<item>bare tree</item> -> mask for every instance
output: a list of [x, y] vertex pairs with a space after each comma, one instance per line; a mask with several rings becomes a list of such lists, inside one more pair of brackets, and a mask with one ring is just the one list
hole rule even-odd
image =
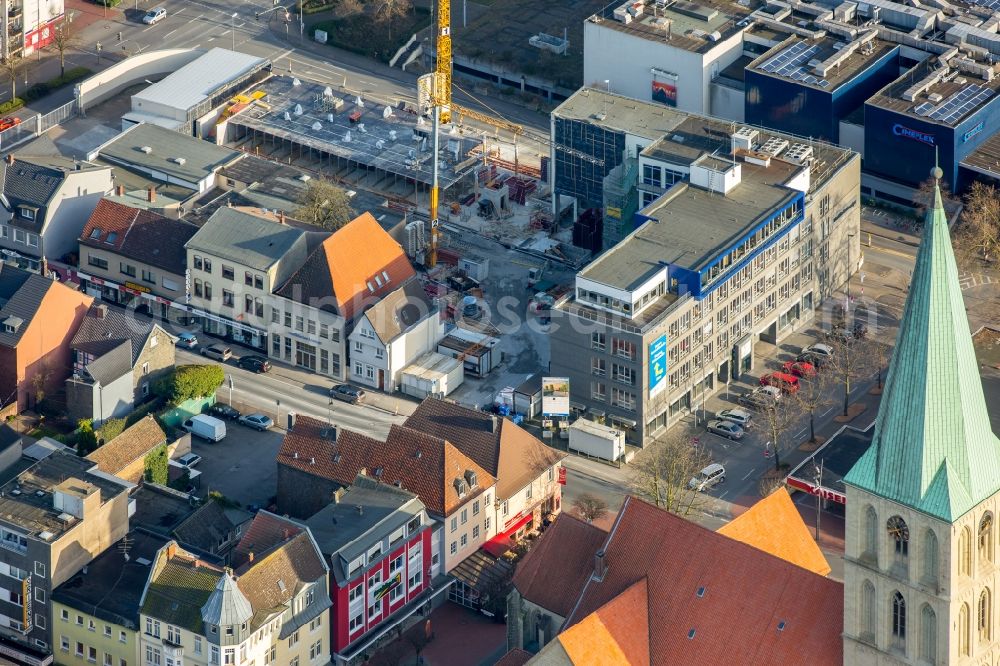
[[710, 459], [698, 440], [698, 433], [694, 428], [677, 425], [640, 452], [632, 464], [631, 489], [637, 495], [661, 508], [681, 516], [687, 516], [703, 502], [702, 497], [698, 491], [689, 486], [690, 480], [707, 465]]
[[583, 519], [590, 523], [600, 519], [606, 516], [608, 512], [608, 503], [601, 498], [589, 493], [584, 493], [579, 496], [573, 501], [572, 506]]
[[819, 409], [833, 403], [830, 392], [833, 383], [829, 373], [819, 371], [811, 377], [804, 377], [800, 382], [800, 389], [792, 397], [802, 413], [808, 414], [809, 419], [810, 437], [809, 441], [815, 443], [817, 440], [815, 428], [815, 414]]
[[411, 0], [381, 0], [375, 10], [374, 17], [376, 22], [384, 25], [388, 32], [388, 39], [392, 41], [392, 28], [397, 19], [403, 16], [411, 11], [413, 7]]
[[17, 81], [24, 65], [24, 60], [20, 55], [12, 54], [0, 60], [0, 67], [10, 80], [11, 90], [11, 99], [16, 98], [16, 89]]
[[337, 5], [337, 12], [340, 17], [347, 17], [359, 14], [363, 11], [364, 7], [361, 0], [340, 0]]
[[994, 186], [975, 181], [965, 198], [965, 207], [959, 223], [955, 227], [953, 235], [953, 243], [959, 263], [968, 268], [978, 265], [993, 268], [1000, 268], [1000, 194]]
[[66, 52], [77, 44], [78, 40], [78, 35], [73, 23], [64, 21], [55, 27], [52, 43], [59, 55], [61, 72], [60, 76], [65, 75], [65, 60]]
[[883, 378], [890, 355], [890, 345], [874, 339], [867, 343], [872, 353], [872, 359], [877, 367], [877, 385], [879, 390], [883, 390]]
[[873, 363], [871, 356], [872, 352], [872, 341], [865, 339], [860, 340], [846, 335], [844, 340], [839, 343], [833, 356], [827, 363], [828, 370], [839, 384], [843, 385], [843, 416], [847, 417], [849, 407], [850, 395], [855, 383], [859, 380], [870, 375]]
[[343, 226], [354, 217], [354, 212], [350, 204], [350, 198], [346, 191], [339, 187], [331, 181], [322, 179], [311, 179], [298, 200], [298, 206], [293, 215], [298, 219], [333, 232]]
[[781, 399], [766, 403], [760, 411], [767, 434], [769, 446], [774, 458], [774, 470], [781, 470], [781, 454], [789, 448], [790, 440], [788, 436], [791, 426], [795, 424], [802, 412], [799, 403], [793, 398], [784, 394]]

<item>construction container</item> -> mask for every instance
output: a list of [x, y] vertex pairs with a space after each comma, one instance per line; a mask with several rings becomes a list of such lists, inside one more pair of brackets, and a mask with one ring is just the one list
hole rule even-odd
[[573, 451], [610, 461], [616, 461], [623, 456], [625, 449], [625, 432], [580, 417], [569, 426], [569, 439], [568, 448]]

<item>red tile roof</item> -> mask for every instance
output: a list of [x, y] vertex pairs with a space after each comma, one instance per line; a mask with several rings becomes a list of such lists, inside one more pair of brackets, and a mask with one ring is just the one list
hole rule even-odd
[[[349, 486], [360, 471], [365, 470], [367, 475], [387, 483], [400, 482], [403, 488], [417, 494], [430, 512], [446, 516], [496, 483], [492, 475], [446, 440], [394, 424], [384, 442], [356, 432], [340, 429], [334, 441], [329, 424], [300, 415], [293, 431], [286, 434], [278, 454], [277, 463]], [[453, 482], [462, 477], [468, 469], [477, 475], [477, 486], [460, 498]]]
[[293, 536], [303, 531], [303, 527], [298, 523], [265, 511], [259, 511], [255, 516], [232, 553], [232, 566], [237, 569], [249, 562], [251, 552], [256, 560], [262, 557]]
[[514, 648], [508, 652], [495, 663], [494, 666], [523, 666], [528, 663], [533, 656], [530, 652], [518, 648]]
[[[606, 572], [601, 581], [589, 579], [566, 625], [570, 627], [615, 598], [643, 577], [648, 578], [650, 663], [674, 665], [681, 656], [685, 663], [767, 665], [805, 662], [815, 666], [842, 664], [843, 585], [747, 545], [701, 527], [637, 499], [628, 496], [604, 547]], [[544, 565], [547, 573], [564, 566], [564, 549], [553, 549], [554, 556]]]
[[506, 499], [519, 491], [567, 455], [553, 449], [510, 420], [439, 399], [426, 398], [403, 424], [410, 428], [446, 439], [497, 478], [497, 498]]
[[317, 307], [334, 305], [337, 312], [349, 321], [362, 312], [365, 306], [377, 300], [415, 276], [415, 272], [401, 246], [382, 228], [371, 214], [366, 212], [345, 225], [325, 239], [308, 258], [305, 263], [277, 292], [282, 296]]
[[185, 244], [197, 231], [197, 227], [182, 220], [173, 220], [148, 210], [135, 208], [107, 199], [101, 199], [90, 216], [80, 236], [80, 243], [87, 246], [111, 251], [176, 274], [182, 274], [186, 258]]
[[570, 514], [561, 513], [538, 542], [518, 564], [513, 581], [514, 586], [524, 598], [563, 618], [568, 616], [579, 598], [585, 584], [592, 574], [595, 554], [602, 546], [607, 537], [607, 532]]
[[646, 578], [642, 578], [603, 606], [560, 634], [557, 639], [572, 664], [627, 664], [631, 666], [650, 666], [649, 636], [648, 587]]

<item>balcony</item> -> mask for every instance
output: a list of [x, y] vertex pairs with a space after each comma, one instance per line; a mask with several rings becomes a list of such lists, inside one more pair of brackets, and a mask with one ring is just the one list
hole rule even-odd
[[12, 20], [22, 15], [23, 9], [21, 5], [10, 4], [12, 5], [8, 5], [7, 16], [8, 20]]

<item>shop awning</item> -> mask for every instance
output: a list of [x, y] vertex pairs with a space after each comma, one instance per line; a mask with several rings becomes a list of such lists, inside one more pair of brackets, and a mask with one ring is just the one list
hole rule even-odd
[[503, 532], [498, 534], [482, 546], [483, 550], [492, 555], [498, 557], [511, 548], [513, 544], [511, 537], [518, 530], [532, 520], [533, 513], [530, 513], [518, 519]]

